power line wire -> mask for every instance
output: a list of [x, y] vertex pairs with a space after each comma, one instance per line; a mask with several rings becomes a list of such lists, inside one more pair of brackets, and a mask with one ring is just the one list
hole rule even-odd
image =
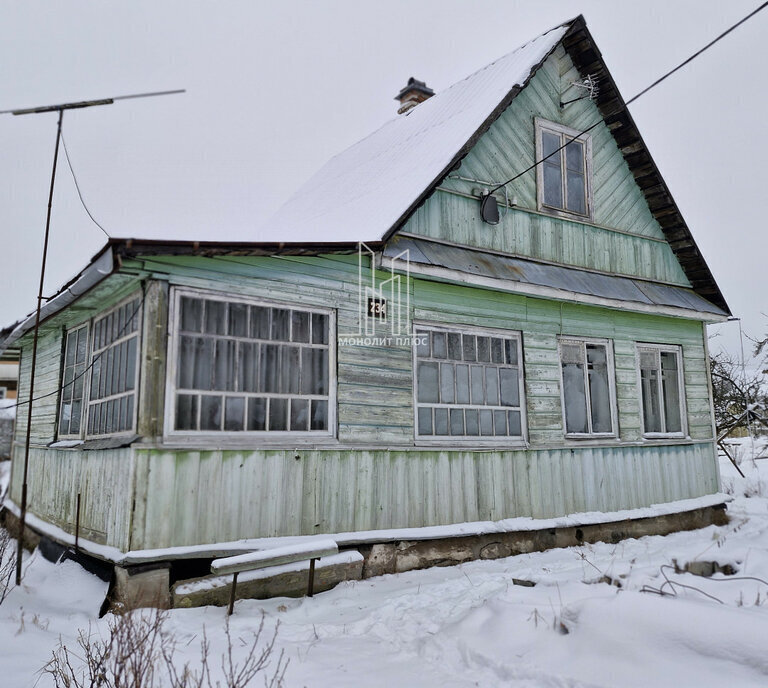
[[[768, 0], [722, 33], [699, 50], [624, 103], [626, 107], [650, 91], [680, 69], [694, 60], [741, 25], [750, 19], [768, 6]], [[546, 156], [538, 160], [521, 172], [494, 187], [488, 191], [489, 195], [529, 172], [548, 159], [602, 123], [601, 119], [568, 140], [562, 145]]]
[[69, 154], [64, 137], [63, 130], [60, 135], [61, 140], [64, 150], [66, 159], [81, 203], [87, 214], [96, 226], [109, 238], [111, 238], [109, 234], [106, 230], [94, 217], [85, 203]]

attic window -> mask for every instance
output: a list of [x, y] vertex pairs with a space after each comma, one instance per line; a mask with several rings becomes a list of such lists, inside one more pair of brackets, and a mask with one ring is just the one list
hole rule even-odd
[[588, 219], [592, 217], [591, 176], [591, 137], [576, 130], [537, 118], [535, 123], [536, 159], [543, 162], [537, 166], [537, 191], [538, 209], [561, 216]]

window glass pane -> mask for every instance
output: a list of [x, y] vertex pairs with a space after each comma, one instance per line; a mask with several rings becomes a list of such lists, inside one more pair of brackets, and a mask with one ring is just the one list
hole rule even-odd
[[134, 390], [136, 383], [137, 354], [138, 342], [137, 337], [133, 337], [126, 342], [126, 362], [125, 385], [125, 390]]
[[79, 434], [81, 421], [82, 402], [78, 400], [79, 401], [73, 401], [71, 407], [71, 417], [69, 429], [69, 434]]
[[258, 398], [252, 397], [248, 399], [247, 410], [248, 410], [247, 425], [247, 430], [252, 431], [262, 431], [266, 429], [266, 409], [267, 403], [265, 398]]
[[578, 141], [571, 141], [565, 146], [566, 162], [566, 168], [573, 171], [582, 172], [583, 174], [584, 167], [583, 144]]
[[469, 366], [465, 365], [458, 365], [455, 367], [456, 383], [456, 402], [460, 404], [470, 404], [469, 374]]
[[608, 433], [612, 431], [611, 407], [606, 348], [602, 345], [595, 345], [587, 344], [586, 349], [588, 365], [589, 388], [591, 407], [592, 433]]
[[[566, 432], [571, 433], [588, 433], [587, 414], [583, 364], [569, 363], [564, 362], [562, 366], [563, 380], [563, 393], [566, 421]], [[565, 346], [562, 350], [565, 354]]]
[[204, 332], [211, 334], [226, 334], [227, 304], [219, 301], [205, 300], [205, 316], [204, 321], [205, 325]]
[[242, 431], [244, 428], [245, 397], [226, 397], [225, 404], [224, 431]]
[[508, 435], [507, 426], [507, 415], [505, 411], [497, 410], [493, 412], [494, 414], [494, 431], [496, 436], [504, 436]]
[[471, 403], [474, 405], [485, 405], [484, 386], [484, 366], [475, 365], [471, 367]]
[[67, 335], [65, 359], [65, 366], [73, 366], [75, 362], [76, 352], [77, 332], [72, 331]]
[[194, 339], [194, 349], [192, 379], [191, 389], [208, 390], [213, 389], [213, 358], [214, 340], [210, 338], [199, 337]]
[[448, 358], [452, 360], [462, 360], [461, 334], [450, 331], [447, 335], [448, 343]]
[[216, 339], [215, 344], [214, 373], [213, 389], [225, 391], [235, 391], [235, 350], [236, 342], [229, 339]]
[[485, 369], [486, 395], [486, 405], [499, 405], [499, 390], [498, 369], [494, 367], [489, 367]]
[[662, 431], [659, 399], [658, 380], [658, 371], [654, 369], [645, 368], [641, 370], [641, 380], [644, 424], [644, 431], [647, 433], [658, 433]]
[[504, 363], [504, 345], [503, 340], [496, 338], [491, 338], [491, 356], [492, 362], [497, 363]]
[[679, 386], [678, 357], [676, 353], [672, 352], [661, 352], [662, 384], [664, 403], [664, 413], [666, 424], [666, 432], [670, 433], [677, 432], [682, 432], [681, 407], [681, 398]]
[[293, 431], [307, 431], [309, 426], [309, 400], [294, 398], [290, 400], [290, 429]]
[[260, 392], [275, 393], [278, 391], [279, 372], [279, 359], [281, 347], [273, 344], [262, 344], [260, 347]]
[[310, 314], [305, 312], [295, 311], [291, 311], [291, 338], [293, 342], [309, 342], [310, 334]]
[[503, 368], [499, 370], [500, 378], [501, 405], [517, 407], [520, 405], [518, 376], [516, 369], [508, 368]]
[[442, 363], [440, 366], [440, 399], [441, 403], [448, 404], [455, 402], [454, 385], [454, 368], [452, 364], [448, 363]]
[[480, 427], [481, 435], [486, 436], [493, 435], [493, 411], [483, 409], [479, 411]]
[[328, 316], [324, 314], [320, 314], [312, 313], [312, 341], [316, 344], [328, 344], [328, 335], [329, 327]]
[[284, 309], [272, 309], [272, 316], [271, 339], [278, 341], [289, 341], [291, 311]]
[[432, 411], [431, 407], [420, 407], [417, 414], [418, 418], [418, 435], [433, 435], [432, 416]]
[[229, 303], [229, 314], [228, 333], [233, 336], [242, 337], [248, 336], [248, 314], [249, 308], [246, 304], [236, 303]]
[[438, 392], [438, 363], [428, 362], [418, 362], [417, 371], [417, 386], [418, 402], [437, 403], [439, 399]]
[[241, 341], [237, 343], [238, 351], [237, 361], [238, 379], [237, 391], [254, 392], [258, 392], [258, 360], [259, 342], [245, 342]]
[[509, 426], [509, 436], [522, 436], [521, 411], [509, 411], [507, 414]]
[[481, 362], [490, 362], [490, 341], [488, 337], [483, 337], [477, 336], [477, 360]]
[[466, 361], [476, 361], [476, 354], [475, 337], [472, 335], [462, 334], [463, 359]]
[[198, 333], [202, 331], [202, 323], [203, 301], [200, 299], [189, 297], [182, 297], [180, 301], [181, 303], [180, 326], [181, 331]]
[[[300, 348], [293, 346], [282, 346], [282, 356], [281, 371], [279, 389], [281, 393], [292, 394], [296, 394], [300, 393]], [[316, 351], [322, 351], [318, 349]]]
[[585, 176], [579, 173], [567, 171], [567, 210], [584, 215], [587, 213], [586, 205], [586, 199]]
[[271, 321], [271, 309], [260, 306], [250, 306], [250, 335], [252, 338], [265, 340], [270, 339]]
[[467, 436], [475, 436], [479, 435], [479, 426], [478, 409], [466, 409], [465, 414], [466, 429], [465, 430]]
[[546, 158], [548, 163], [559, 165], [560, 153], [554, 152], [559, 149], [562, 144], [560, 135], [544, 131], [543, 130], [541, 135], [542, 141], [542, 158]]
[[428, 332], [421, 330], [416, 330], [416, 336], [417, 340], [416, 345], [416, 354], [418, 358], [426, 358], [430, 357], [430, 338]]
[[175, 428], [178, 430], [197, 430], [198, 395], [191, 395], [181, 394], [177, 396], [177, 401], [175, 419]]
[[311, 420], [311, 430], [328, 430], [328, 402], [324, 400], [311, 400], [311, 407], [312, 411]]
[[462, 409], [452, 408], [450, 411], [450, 427], [451, 435], [460, 436], [464, 435], [464, 413]]
[[287, 418], [288, 400], [281, 398], [269, 398], [269, 431], [283, 431], [287, 429]]
[[201, 401], [200, 428], [202, 430], [216, 431], [221, 430], [222, 404], [222, 397], [209, 395], [204, 395], [200, 397]]
[[447, 346], [445, 333], [441, 332], [432, 332], [432, 354], [433, 358], [444, 359], [447, 357]]
[[507, 364], [517, 365], [518, 361], [517, 344], [517, 340], [507, 339], [505, 342], [505, 360]]
[[448, 435], [448, 409], [444, 408], [434, 408], [435, 432], [436, 435]]
[[559, 167], [546, 162], [542, 166], [542, 170], [544, 186], [543, 201], [544, 204], [552, 207], [559, 208], [563, 208], [562, 182], [561, 171]]

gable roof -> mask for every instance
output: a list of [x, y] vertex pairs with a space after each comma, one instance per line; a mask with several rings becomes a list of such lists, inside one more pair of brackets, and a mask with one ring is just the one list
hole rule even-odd
[[415, 107], [408, 114], [395, 117], [372, 134], [331, 159], [292, 196], [261, 230], [265, 238], [299, 241], [386, 241], [401, 228], [441, 181], [459, 163], [525, 86], [558, 44], [562, 45], [581, 74], [595, 74], [601, 87], [595, 103], [694, 291], [730, 315], [730, 310], [646, 146], [582, 17], [578, 17], [554, 28]]

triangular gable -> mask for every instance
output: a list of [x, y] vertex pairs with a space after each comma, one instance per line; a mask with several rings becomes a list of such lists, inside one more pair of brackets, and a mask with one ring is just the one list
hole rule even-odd
[[263, 229], [264, 238], [279, 237], [293, 241], [328, 241], [387, 240], [401, 227], [500, 116], [560, 43], [581, 73], [597, 75], [600, 88], [596, 104], [675, 255], [696, 292], [730, 314], [730, 310], [641, 137], [581, 15], [575, 19], [549, 31], [419, 105], [409, 113], [393, 119], [377, 131], [329, 161], [278, 212]]

